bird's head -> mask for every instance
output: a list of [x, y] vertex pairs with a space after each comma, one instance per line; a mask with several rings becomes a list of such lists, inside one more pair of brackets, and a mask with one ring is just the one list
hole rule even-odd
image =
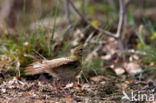
[[74, 56], [78, 57], [82, 57], [83, 53], [84, 47], [83, 45], [80, 45], [75, 48], [71, 50], [71, 55]]

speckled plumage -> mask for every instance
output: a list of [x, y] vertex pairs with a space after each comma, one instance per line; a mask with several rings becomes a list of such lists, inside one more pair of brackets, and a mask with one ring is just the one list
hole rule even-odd
[[47, 73], [51, 75], [58, 80], [70, 80], [75, 78], [78, 73], [79, 73], [81, 69], [82, 60], [83, 48], [85, 48], [81, 45], [82, 46], [79, 46], [75, 48], [71, 51], [71, 56], [67, 57], [60, 58], [49, 60], [43, 60], [40, 62], [35, 62], [31, 64], [27, 67], [25, 71], [26, 73], [26, 75], [33, 75], [43, 73]]

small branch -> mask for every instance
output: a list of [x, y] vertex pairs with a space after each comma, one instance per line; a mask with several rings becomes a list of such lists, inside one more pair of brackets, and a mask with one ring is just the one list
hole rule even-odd
[[123, 2], [123, 0], [119, 0], [120, 8], [119, 17], [119, 21], [117, 31], [115, 36], [117, 37], [115, 38], [120, 38], [121, 33], [123, 28], [124, 20], [125, 8]]
[[[91, 25], [91, 24], [87, 18], [79, 12], [79, 11], [75, 6], [71, 0], [68, 0], [68, 1], [73, 9], [80, 18], [84, 21], [90, 26], [94, 28], [96, 30], [103, 33], [108, 36], [112, 37], [118, 41], [118, 46], [121, 51], [121, 53], [124, 53], [124, 47], [123, 42], [121, 38], [121, 33], [123, 29], [124, 21], [125, 14], [126, 10], [125, 9], [124, 0], [119, 0], [120, 9], [119, 14], [119, 21], [117, 31], [115, 34], [105, 30], [99, 27], [98, 27]], [[124, 59], [125, 57], [125, 55], [123, 54]]]
[[89, 41], [89, 43], [96, 44], [101, 44], [99, 45], [106, 44], [106, 41], [98, 41], [93, 40]]
[[119, 0], [120, 9], [119, 14], [119, 21], [117, 31], [115, 35], [116, 38], [115, 38], [118, 42], [118, 46], [121, 51], [121, 54], [124, 60], [125, 60], [125, 53], [124, 55], [125, 48], [123, 42], [121, 38], [121, 34], [123, 29], [124, 22], [125, 12], [126, 12], [124, 2], [123, 0]]
[[116, 38], [114, 34], [101, 28], [93, 26], [91, 24], [87, 18], [79, 12], [79, 11], [75, 6], [71, 0], [68, 0], [68, 1], [71, 5], [71, 6], [78, 16], [85, 22], [96, 30], [103, 33], [108, 36], [110, 36], [114, 38]]
[[79, 11], [75, 6], [71, 0], [67, 0], [67, 1], [71, 6], [78, 16], [84, 21], [88, 23], [88, 21], [86, 17], [79, 12]]
[[87, 18], [79, 12], [79, 11], [75, 6], [71, 0], [67, 0], [70, 4], [73, 9], [79, 17], [89, 25], [100, 32], [101, 32], [108, 36], [112, 37], [116, 39], [119, 39], [121, 34], [124, 22], [125, 10], [125, 6], [123, 0], [119, 0], [120, 8], [119, 17], [119, 21], [117, 31], [115, 34], [110, 32], [98, 27], [92, 26]]
[[93, 26], [90, 24], [88, 25], [90, 25], [95, 29], [100, 32], [104, 33], [106, 35], [111, 37], [116, 38], [115, 34], [112, 33], [101, 28]]
[[33, 50], [33, 51], [37, 54], [38, 54], [39, 57], [45, 60], [48, 60], [41, 54], [37, 52], [39, 51]]
[[90, 41], [94, 34], [94, 32], [90, 34], [86, 40], [84, 44], [84, 47], [86, 47], [89, 41]]
[[[123, 42], [120, 37], [119, 39], [118, 37], [117, 42], [118, 40], [118, 46], [121, 51], [121, 53], [124, 53], [125, 48], [124, 47]], [[123, 56], [125, 56], [124, 54]]]
[[32, 55], [28, 54], [24, 54], [23, 56], [26, 57], [31, 58], [35, 60], [38, 60], [38, 58]]

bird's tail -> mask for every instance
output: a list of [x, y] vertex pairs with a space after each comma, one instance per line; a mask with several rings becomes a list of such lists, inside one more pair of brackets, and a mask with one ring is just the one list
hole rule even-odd
[[31, 64], [26, 68], [25, 72], [27, 76], [28, 75], [33, 75], [37, 74], [44, 73], [45, 68], [44, 63], [40, 62], [35, 62]]

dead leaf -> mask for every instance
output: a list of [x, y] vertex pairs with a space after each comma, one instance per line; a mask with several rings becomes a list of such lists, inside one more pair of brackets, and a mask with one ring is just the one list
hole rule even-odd
[[2, 93], [6, 93], [6, 89], [4, 88], [2, 88], [1, 91]]
[[103, 80], [104, 80], [105, 77], [103, 76], [93, 76], [95, 77], [91, 77], [90, 80], [92, 80], [94, 82], [99, 82]]
[[129, 61], [139, 60], [139, 56], [137, 55], [133, 55], [129, 57]]
[[114, 70], [117, 75], [121, 75], [125, 73], [125, 72], [124, 68], [120, 67], [115, 68]]
[[132, 75], [142, 72], [142, 68], [141, 65], [137, 64], [139, 63], [132, 62], [128, 62], [130, 63], [125, 63], [124, 66], [125, 70], [130, 74]]
[[66, 103], [73, 103], [74, 101], [74, 99], [73, 98], [69, 96], [70, 97], [65, 97], [64, 99]]
[[70, 83], [66, 85], [65, 88], [70, 88], [74, 86], [74, 83]]

